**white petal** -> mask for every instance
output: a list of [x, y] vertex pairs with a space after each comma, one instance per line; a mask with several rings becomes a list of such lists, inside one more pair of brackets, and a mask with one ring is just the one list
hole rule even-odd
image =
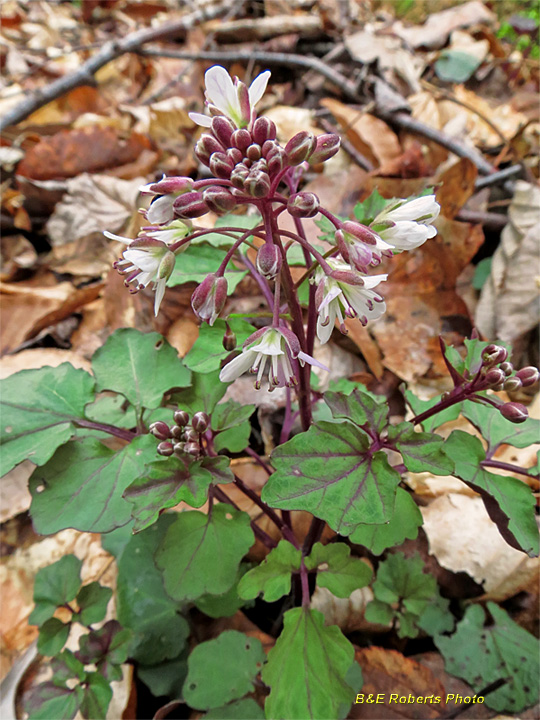
[[222, 66], [212, 66], [205, 74], [205, 82], [207, 99], [221, 111], [228, 115], [231, 109], [236, 108], [237, 102], [237, 96], [234, 84], [228, 72]]
[[151, 224], [162, 224], [167, 223], [173, 220], [173, 204], [175, 197], [172, 195], [164, 195], [164, 196], [157, 198], [146, 212], [146, 217]]
[[123, 257], [142, 271], [156, 274], [159, 267], [160, 259], [145, 251], [140, 249], [128, 249], [123, 252]]
[[200, 126], [207, 127], [211, 127], [212, 118], [206, 115], [200, 113], [190, 112], [188, 114], [190, 119], [195, 123]]
[[411, 221], [400, 221], [394, 226], [383, 231], [382, 234], [387, 241], [395, 248], [401, 250], [411, 250], [420, 246], [428, 239], [436, 235], [436, 229], [430, 225], [426, 225]]
[[166, 285], [166, 279], [162, 279], [157, 282], [155, 290], [155, 297], [154, 308], [155, 316], [159, 315], [158, 314], [160, 305], [164, 296]]
[[298, 355], [298, 359], [300, 360], [302, 364], [307, 363], [313, 366], [316, 366], [328, 372], [330, 372], [329, 368], [328, 368], [323, 364], [317, 360], [313, 357], [301, 351]]
[[337, 300], [335, 300], [334, 303], [330, 304], [328, 308], [329, 314], [329, 322], [325, 325], [322, 324], [322, 319], [319, 314], [317, 325], [317, 335], [321, 344], [325, 344], [330, 338], [332, 334], [334, 328], [336, 316], [336, 306]]
[[249, 88], [249, 96], [250, 104], [252, 108], [263, 96], [267, 86], [268, 81], [271, 75], [271, 71], [265, 71], [257, 76], [251, 84]]
[[133, 239], [128, 238], [114, 234], [108, 231], [103, 231], [103, 233], [106, 237], [110, 239], [119, 241], [125, 244], [129, 244], [134, 241], [133, 240]]
[[224, 367], [221, 371], [219, 377], [222, 382], [231, 382], [233, 381], [249, 370], [253, 362], [253, 353], [249, 350], [244, 352], [235, 358], [226, 365]]
[[381, 274], [375, 275], [364, 276], [364, 289], [368, 290], [373, 288], [388, 278], [388, 274]]
[[429, 224], [437, 217], [440, 211], [440, 206], [436, 201], [434, 195], [429, 195], [411, 200], [388, 212], [386, 219], [396, 222], [405, 221], [414, 221], [418, 222], [418, 218], [429, 216], [426, 220], [420, 222]]

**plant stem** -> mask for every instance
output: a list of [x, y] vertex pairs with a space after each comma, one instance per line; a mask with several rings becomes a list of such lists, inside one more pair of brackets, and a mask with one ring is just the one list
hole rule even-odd
[[505, 471], [512, 472], [523, 475], [532, 479], [537, 480], [539, 479], [538, 475], [529, 472], [529, 469], [518, 466], [513, 464], [487, 458], [479, 463], [484, 467], [488, 467], [500, 469]]
[[[316, 288], [314, 283], [309, 283], [308, 308], [308, 318], [306, 339], [307, 343], [307, 353], [312, 356], [313, 354], [317, 317], [317, 313], [315, 303], [315, 298]], [[295, 217], [294, 222], [298, 234], [307, 245], [308, 243], [301, 219]], [[304, 244], [302, 247], [307, 270], [310, 266], [310, 252]]]
[[310, 607], [310, 598], [309, 585], [308, 572], [302, 557], [301, 563], [300, 572], [302, 592], [302, 607]]
[[272, 468], [267, 464], [257, 452], [252, 449], [253, 448], [248, 447], [245, 451], [248, 455], [254, 459], [256, 463], [260, 465], [264, 469], [269, 476], [274, 472]]
[[85, 419], [78, 419], [74, 421], [77, 426], [100, 431], [110, 434], [117, 437], [130, 442], [139, 434], [134, 432], [103, 423], [90, 421]]
[[313, 517], [311, 524], [303, 544], [302, 551], [303, 556], [309, 555], [313, 546], [321, 538], [326, 522], [318, 518]]

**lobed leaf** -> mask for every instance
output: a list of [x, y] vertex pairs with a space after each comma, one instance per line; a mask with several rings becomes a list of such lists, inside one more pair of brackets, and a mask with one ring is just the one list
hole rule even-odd
[[[458, 403], [445, 409], [422, 422], [421, 425], [425, 432], [432, 432], [438, 428], [443, 424], [454, 420], [459, 417], [463, 403]], [[435, 406], [441, 399], [441, 395], [427, 400], [422, 400], [413, 394], [410, 390], [406, 390], [404, 394], [407, 401], [415, 414], [418, 415]]]
[[273, 602], [290, 593], [291, 587], [291, 574], [300, 570], [302, 552], [286, 540], [281, 540], [275, 548], [270, 551], [261, 564], [250, 570], [242, 577], [238, 586], [238, 594], [245, 599], [254, 599], [261, 593], [265, 602]]
[[372, 569], [360, 559], [350, 555], [350, 548], [342, 543], [329, 544], [325, 546], [320, 543], [315, 543], [309, 556], [304, 560], [308, 570], [317, 570], [317, 586], [326, 588], [334, 595], [341, 598], [348, 598], [354, 590], [364, 587], [369, 584], [372, 577]]
[[324, 394], [324, 400], [330, 408], [335, 419], [344, 419], [360, 425], [367, 424], [370, 430], [380, 433], [387, 424], [388, 412], [388, 405], [385, 398], [356, 388], [350, 394], [328, 391]]
[[529, 418], [524, 422], [518, 425], [506, 419], [495, 408], [466, 400], [463, 406], [463, 414], [480, 432], [487, 441], [489, 448], [493, 450], [502, 444], [508, 444], [514, 447], [523, 448], [540, 442], [540, 420]]
[[[223, 337], [226, 331], [226, 324], [224, 320], [218, 318], [212, 327], [204, 322], [200, 328], [198, 338], [184, 359], [185, 365], [192, 370], [202, 374], [212, 372], [220, 368], [221, 364], [230, 354], [222, 345]], [[231, 318], [228, 322], [230, 329], [235, 333], [237, 340], [237, 346], [240, 350], [243, 343], [254, 331], [254, 327], [244, 320]]]
[[406, 468], [412, 472], [423, 472], [428, 471], [436, 475], [448, 475], [453, 471], [454, 465], [443, 449], [444, 440], [436, 434], [423, 432], [416, 432], [413, 425], [407, 422], [402, 422], [395, 426], [390, 426], [388, 430], [388, 440], [401, 454]]
[[213, 413], [214, 408], [224, 395], [227, 389], [227, 384], [223, 383], [219, 380], [219, 371], [215, 371], [207, 373], [201, 373], [194, 370], [192, 374], [191, 386], [175, 393], [171, 397], [170, 404], [177, 404], [178, 408], [187, 411], [191, 416], [199, 411], [203, 411], [209, 414]]
[[112, 588], [102, 586], [97, 582], [91, 582], [81, 588], [77, 596], [76, 601], [80, 611], [74, 615], [73, 619], [87, 626], [96, 623], [101, 622], [105, 616], [108, 604], [112, 596]]
[[81, 585], [80, 574], [82, 563], [75, 555], [66, 555], [56, 562], [41, 569], [37, 572], [34, 585], [34, 600], [35, 606], [29, 617], [29, 624], [41, 625], [52, 616], [57, 608], [71, 601], [76, 597]]

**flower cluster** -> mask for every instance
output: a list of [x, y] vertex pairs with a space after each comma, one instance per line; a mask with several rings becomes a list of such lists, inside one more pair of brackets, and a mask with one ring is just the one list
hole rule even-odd
[[[231, 247], [216, 271], [208, 276], [192, 294], [192, 307], [199, 319], [212, 325], [225, 307], [227, 296], [226, 266], [233, 258], [245, 264], [264, 291], [270, 305], [272, 322], [249, 337], [240, 353], [221, 370], [221, 381], [230, 382], [248, 370], [256, 376], [255, 386], [259, 389], [266, 374], [269, 389], [296, 385], [305, 363], [321, 366], [312, 356], [314, 335], [324, 344], [329, 340], [337, 319], [341, 331], [346, 333], [345, 318], [357, 318], [364, 325], [379, 318], [385, 311], [384, 298], [375, 290], [388, 275], [369, 273], [388, 256], [417, 247], [437, 233], [432, 224], [440, 209], [432, 194], [410, 200], [392, 200], [368, 225], [339, 219], [322, 207], [315, 193], [298, 190], [304, 171], [329, 159], [339, 150], [340, 140], [336, 134], [315, 135], [301, 130], [283, 146], [277, 139], [277, 129], [271, 118], [257, 116], [255, 107], [265, 92], [270, 73], [262, 72], [249, 87], [217, 65], [205, 72], [207, 114], [190, 113], [191, 120], [205, 129], [194, 147], [197, 158], [211, 173], [212, 178], [196, 180], [186, 177], [169, 177], [142, 187], [142, 192], [153, 197], [149, 209], [142, 211], [149, 224], [134, 241], [107, 233], [109, 237], [129, 244], [115, 267], [126, 277], [126, 283], [134, 292], [153, 283], [156, 294], [155, 305], [156, 314], [179, 253], [187, 249], [193, 236], [204, 238], [205, 230], [192, 225], [192, 221], [210, 211], [219, 214], [229, 213], [239, 206], [253, 206], [262, 218], [259, 227], [246, 231], [238, 229]], [[307, 329], [287, 262], [287, 251], [292, 244], [299, 245], [306, 260], [306, 278], [317, 287], [311, 294]], [[334, 225], [334, 243], [324, 257], [307, 239], [301, 222], [320, 214]], [[252, 236], [263, 240], [253, 267], [238, 250]], [[286, 211], [293, 219], [297, 233], [280, 229], [278, 219]]]
[[196, 458], [200, 456], [206, 431], [210, 428], [210, 417], [204, 412], [196, 412], [191, 419], [188, 413], [182, 410], [177, 410], [174, 414], [174, 425], [170, 426], [163, 421], [157, 421], [152, 424], [149, 429], [154, 436], [161, 441], [157, 448], [159, 454], [166, 457], [174, 455], [181, 458], [186, 454]]

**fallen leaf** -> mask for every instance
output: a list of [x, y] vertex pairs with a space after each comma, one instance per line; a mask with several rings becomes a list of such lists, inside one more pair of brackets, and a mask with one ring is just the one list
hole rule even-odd
[[370, 587], [356, 589], [348, 598], [339, 598], [334, 595], [326, 588], [317, 587], [311, 598], [311, 608], [319, 611], [325, 616], [325, 625], [336, 625], [342, 629], [344, 633], [358, 631], [381, 632], [388, 632], [388, 627], [376, 625], [365, 620], [364, 615], [367, 604], [373, 600], [374, 596]]
[[440, 175], [436, 177], [437, 182], [441, 184], [436, 193], [437, 202], [441, 205], [441, 212], [447, 219], [453, 219], [465, 204], [474, 192], [474, 187], [478, 172], [476, 167], [472, 161], [466, 158], [460, 158]]
[[29, 509], [32, 499], [28, 487], [28, 480], [36, 466], [27, 459], [2, 477], [0, 489], [0, 523], [3, 523], [21, 513], [25, 512]]
[[6, 282], [14, 279], [19, 275], [21, 270], [27, 270], [33, 268], [37, 262], [37, 253], [34, 247], [24, 235], [19, 234], [15, 235], [5, 235], [0, 238], [0, 251], [1, 257], [0, 280]]
[[191, 348], [195, 342], [199, 334], [199, 326], [192, 317], [181, 317], [174, 322], [169, 329], [166, 336], [170, 344], [178, 351], [179, 357], [183, 358]]

